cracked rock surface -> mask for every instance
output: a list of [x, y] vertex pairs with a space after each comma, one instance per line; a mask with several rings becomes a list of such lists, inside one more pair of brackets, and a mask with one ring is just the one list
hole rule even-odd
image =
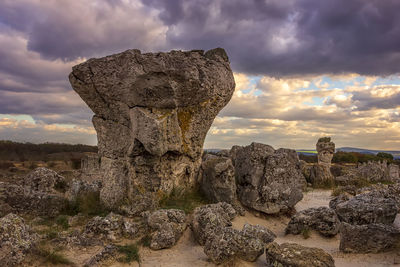
[[[216, 115], [230, 100], [234, 91], [235, 84], [227, 55], [223, 49], [217, 48], [206, 52], [200, 50], [186, 51], [173, 51], [166, 53], [142, 53], [138, 50], [130, 50], [117, 54], [97, 59], [91, 59], [74, 67], [69, 77], [73, 88], [94, 112], [93, 123], [97, 132], [99, 152], [103, 177], [103, 187], [101, 191], [101, 199], [110, 209], [125, 205], [132, 206], [134, 202], [141, 202], [136, 198], [145, 192], [155, 193], [160, 191], [169, 194], [174, 187], [193, 187], [200, 166], [204, 139]], [[143, 210], [148, 208], [142, 203]]]

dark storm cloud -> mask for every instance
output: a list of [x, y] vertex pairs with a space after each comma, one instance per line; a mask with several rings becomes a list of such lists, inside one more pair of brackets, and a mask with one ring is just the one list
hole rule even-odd
[[13, 1], [6, 1], [0, 3], [0, 23], [16, 30], [26, 33], [28, 37], [28, 49], [40, 53], [44, 58], [54, 59], [73, 60], [79, 57], [90, 57], [108, 54], [131, 48], [135, 48], [147, 50], [157, 47], [163, 43], [156, 29], [160, 26], [151, 15], [150, 10], [141, 7], [137, 4], [128, 4], [118, 0], [96, 1], [37, 1], [33, 0]]
[[249, 1], [233, 0], [206, 1], [202, 0], [177, 1], [152, 0], [142, 2], [161, 11], [159, 18], [170, 27], [167, 33], [167, 40], [170, 46], [188, 49], [197, 48], [207, 49], [220, 46], [228, 50], [235, 71], [255, 74], [288, 75], [353, 72], [363, 74], [385, 75], [400, 72], [400, 17], [397, 12], [400, 8], [400, 1], [394, 0], [387, 1], [375, 0], [344, 0], [330, 1], [310, 0], [288, 1], [263, 1], [253, 0]]

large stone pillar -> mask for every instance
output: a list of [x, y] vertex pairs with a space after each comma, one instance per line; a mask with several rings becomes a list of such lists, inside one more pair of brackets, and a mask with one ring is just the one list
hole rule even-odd
[[93, 123], [97, 132], [99, 152], [103, 177], [103, 188], [101, 192], [101, 200], [110, 208], [120, 208], [129, 213], [135, 213], [152, 205], [156, 197], [169, 194], [174, 187], [193, 188], [200, 165], [204, 139], [216, 115], [230, 100], [235, 88], [234, 80], [227, 55], [223, 49], [218, 48], [206, 52], [195, 50], [186, 52], [176, 51], [165, 53], [142, 53], [138, 50], [132, 50], [98, 59], [91, 59], [74, 67], [69, 77], [73, 88], [94, 112]]
[[318, 161], [317, 165], [314, 165], [311, 171], [311, 180], [314, 185], [322, 185], [326, 186], [333, 185], [334, 181], [334, 178], [330, 170], [331, 166], [331, 162], [335, 151], [335, 144], [332, 142], [330, 137], [319, 138], [316, 147], [318, 154]]

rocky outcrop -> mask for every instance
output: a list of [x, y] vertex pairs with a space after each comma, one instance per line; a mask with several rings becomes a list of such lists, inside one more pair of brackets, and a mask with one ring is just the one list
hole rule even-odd
[[138, 50], [132, 50], [98, 59], [91, 59], [74, 67], [69, 79], [74, 89], [94, 112], [93, 123], [97, 132], [99, 152], [101, 159], [101, 168], [104, 175], [101, 199], [109, 208], [116, 208], [122, 204], [133, 205], [133, 199], [144, 192], [169, 194], [174, 187], [193, 188], [200, 165], [204, 139], [216, 115], [229, 101], [233, 93], [235, 86], [227, 55], [223, 49], [219, 48], [205, 52], [198, 50], [185, 52], [179, 51], [172, 51], [168, 53], [149, 53], [143, 54]]
[[393, 226], [379, 223], [377, 224], [357, 225], [353, 225], [345, 223], [342, 223], [340, 231], [341, 233], [340, 246], [340, 250], [344, 252], [355, 253], [376, 253], [392, 249], [400, 244], [400, 230]]
[[266, 254], [267, 266], [284, 266], [307, 267], [334, 267], [335, 265], [334, 260], [330, 254], [319, 248], [306, 247], [293, 243], [284, 243], [280, 245], [274, 242], [267, 246], [266, 250]]
[[28, 252], [32, 250], [35, 246], [39, 240], [39, 236], [33, 232], [29, 226], [25, 222], [23, 218], [11, 213], [1, 218], [0, 219], [0, 260], [1, 266], [18, 266], [23, 260]]
[[0, 182], [0, 215], [5, 215], [10, 212], [46, 216], [55, 216], [67, 206], [67, 201], [62, 194], [56, 193], [49, 193], [37, 191], [30, 191], [32, 190], [19, 185], [4, 182]]
[[93, 237], [102, 239], [110, 241], [114, 241], [123, 236], [128, 236], [132, 238], [138, 237], [141, 232], [145, 226], [144, 226], [143, 222], [137, 222], [132, 219], [126, 218], [120, 215], [112, 213], [110, 213], [105, 217], [97, 216], [91, 219], [86, 225], [84, 229], [82, 234], [89, 239]]
[[346, 201], [346, 197], [338, 198], [331, 200], [334, 202], [329, 206], [334, 209], [338, 216], [340, 221], [352, 224], [358, 225], [375, 223], [392, 224], [394, 221], [397, 214], [398, 208], [396, 201], [393, 199], [384, 197], [378, 193], [374, 192], [370, 192], [357, 195]]
[[256, 210], [269, 214], [274, 214], [287, 211], [293, 208], [295, 204], [302, 199], [302, 187], [305, 181], [301, 172], [299, 160], [296, 151], [288, 149], [282, 149], [274, 150], [271, 146], [258, 143], [254, 143], [245, 147], [237, 147], [235, 153], [235, 172], [237, 184], [238, 198], [243, 205]]
[[311, 168], [310, 173], [310, 182], [314, 185], [324, 185], [329, 183], [333, 183], [334, 178], [330, 170], [331, 166], [331, 161], [333, 157], [335, 150], [335, 144], [332, 142], [330, 137], [325, 137], [319, 139], [316, 145], [318, 159], [318, 163]]
[[329, 237], [334, 236], [339, 232], [340, 222], [334, 210], [330, 208], [326, 207], [321, 207], [317, 208], [310, 208], [299, 212], [294, 215], [291, 219], [287, 226], [286, 231], [287, 234], [295, 234], [293, 235], [301, 234], [303, 230], [312, 229], [318, 231], [321, 235]]
[[200, 245], [204, 245], [207, 239], [215, 235], [215, 233], [219, 231], [223, 228], [232, 225], [231, 221], [234, 219], [237, 213], [233, 207], [229, 204], [224, 202], [220, 202], [220, 203], [201, 206], [196, 208], [193, 213], [193, 217], [191, 225], [192, 230], [195, 238]]
[[264, 244], [268, 244], [273, 241], [274, 241], [276, 237], [275, 233], [263, 226], [259, 225], [253, 225], [245, 223], [241, 231], [242, 235], [247, 237], [254, 238], [261, 240]]
[[100, 193], [100, 190], [102, 186], [100, 181], [89, 182], [84, 180], [73, 179], [70, 183], [68, 189], [66, 193], [66, 198], [70, 201], [74, 201], [81, 197], [84, 197], [89, 195], [92, 194], [96, 195]]
[[39, 167], [34, 170], [25, 176], [23, 183], [24, 187], [32, 191], [37, 191], [46, 193], [50, 193], [65, 192], [67, 184], [65, 178], [54, 171], [43, 167]]
[[361, 180], [361, 181], [377, 183], [380, 182], [399, 182], [399, 166], [394, 164], [388, 164], [386, 160], [381, 161], [370, 161], [362, 163], [359, 163], [357, 167], [350, 168], [346, 168], [344, 174], [334, 178], [338, 184], [346, 185], [350, 184], [354, 184]]
[[244, 210], [241, 206], [237, 199], [236, 190], [235, 172], [234, 167], [230, 158], [229, 157], [207, 154], [203, 159], [199, 175], [199, 181], [201, 189], [204, 194], [209, 201], [216, 203], [221, 202], [225, 202], [230, 204], [237, 210], [239, 214], [244, 215]]
[[264, 246], [263, 242], [259, 239], [249, 237], [242, 234], [241, 231], [229, 227], [225, 227], [220, 230], [222, 231], [215, 232], [215, 235], [209, 237], [205, 243], [204, 252], [214, 263], [219, 264], [227, 262], [235, 256], [246, 261], [255, 261], [260, 256], [264, 253]]
[[175, 209], [170, 209], [168, 210], [158, 210], [150, 214], [147, 220], [148, 225], [153, 232], [151, 235], [150, 248], [156, 250], [165, 248], [169, 248], [176, 244], [182, 235], [185, 230], [187, 226], [186, 221], [186, 216], [184, 211]]
[[195, 237], [199, 244], [204, 246], [204, 252], [214, 263], [219, 264], [228, 262], [235, 257], [248, 261], [255, 261], [264, 251], [264, 245], [271, 242], [275, 239], [276, 235], [272, 232], [263, 226], [246, 224], [241, 231], [231, 228], [231, 220], [235, 217], [236, 213], [232, 206], [226, 203], [217, 203], [196, 208], [193, 215], [192, 228]]

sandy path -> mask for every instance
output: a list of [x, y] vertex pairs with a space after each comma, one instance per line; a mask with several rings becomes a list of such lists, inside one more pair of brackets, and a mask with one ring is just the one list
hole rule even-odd
[[[263, 225], [276, 233], [277, 237], [276, 242], [280, 243], [287, 242], [294, 242], [305, 246], [322, 248], [331, 254], [335, 260], [336, 266], [341, 267], [400, 266], [400, 251], [377, 254], [346, 254], [339, 252], [339, 236], [332, 238], [327, 238], [321, 237], [317, 232], [312, 232], [310, 239], [303, 239], [301, 235], [296, 236], [292, 235], [285, 236], [284, 231], [289, 219], [285, 217], [275, 217], [271, 216], [266, 218], [257, 217], [247, 211], [246, 216], [234, 218], [233, 227], [239, 229], [246, 223]], [[154, 251], [144, 247], [141, 251], [142, 262], [140, 266], [147, 267], [171, 266], [172, 267], [201, 266], [216, 266], [208, 260], [201, 247], [194, 240], [190, 230], [188, 229], [180, 240], [177, 245], [170, 249]], [[328, 206], [330, 198], [330, 191], [322, 190], [314, 190], [309, 192], [305, 193], [303, 200], [296, 205], [296, 210], [301, 210], [312, 207]], [[256, 263], [251, 263], [240, 261], [235, 264], [235, 266], [265, 266], [265, 255], [262, 255]], [[400, 228], [400, 216], [397, 215], [396, 223]]]

